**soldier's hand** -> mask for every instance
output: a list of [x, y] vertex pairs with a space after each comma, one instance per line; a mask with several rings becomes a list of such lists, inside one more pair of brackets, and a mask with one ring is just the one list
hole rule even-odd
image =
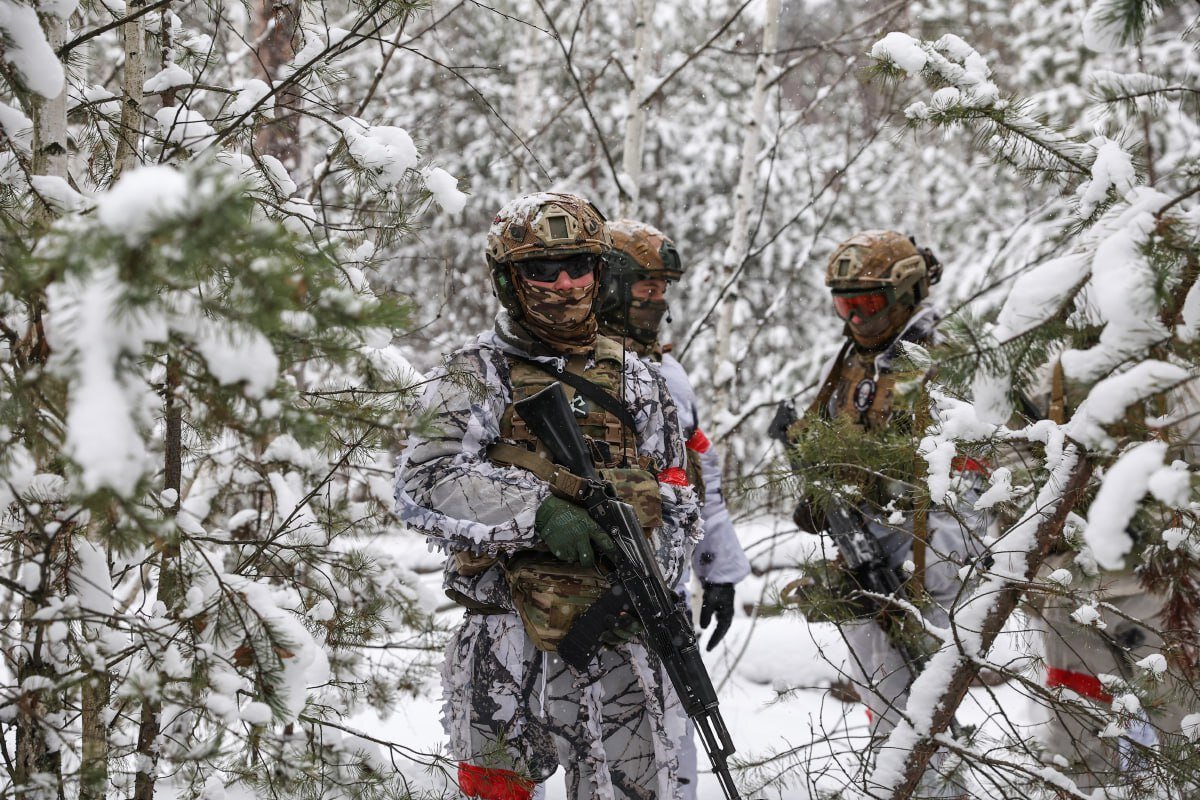
[[700, 627], [706, 629], [715, 615], [716, 625], [706, 647], [706, 651], [711, 651], [723, 638], [729, 629], [733, 620], [735, 591], [733, 583], [704, 583], [700, 620]]
[[551, 494], [538, 508], [535, 518], [535, 531], [556, 557], [564, 561], [590, 568], [595, 562], [594, 548], [604, 552], [610, 552], [615, 546], [612, 540], [590, 516], [584, 508]]
[[624, 611], [612, 620], [610, 627], [599, 637], [602, 642], [610, 646], [614, 646], [636, 640], [646, 631], [636, 616], [632, 612]]

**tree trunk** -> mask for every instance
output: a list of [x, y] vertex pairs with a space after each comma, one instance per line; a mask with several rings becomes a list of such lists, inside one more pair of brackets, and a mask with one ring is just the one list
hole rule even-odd
[[714, 421], [719, 427], [730, 413], [736, 413], [735, 382], [732, 355], [734, 313], [739, 295], [737, 288], [738, 274], [749, 251], [750, 214], [753, 206], [757, 162], [761, 147], [770, 69], [777, 46], [780, 10], [780, 0], [767, 0], [760, 55], [757, 60], [755, 80], [740, 160], [740, 167], [734, 200], [734, 212], [729, 244], [724, 255], [719, 284], [725, 294], [716, 328], [716, 348], [714, 384]]
[[628, 94], [621, 180], [619, 188], [618, 217], [633, 217], [637, 214], [641, 183], [646, 114], [645, 98], [651, 42], [653, 35], [651, 24], [655, 5], [654, 0], [638, 0], [635, 24], [632, 85]]
[[[142, 132], [143, 118], [142, 106], [144, 95], [146, 46], [142, 19], [141, 15], [122, 26], [125, 54], [125, 61], [122, 74], [122, 103], [120, 124], [117, 133], [118, 139], [113, 168], [113, 183], [124, 173], [138, 166]], [[130, 16], [146, 5], [147, 0], [130, 0], [127, 7]]]
[[[255, 39], [259, 44], [255, 52], [255, 71], [267, 84], [273, 86], [283, 67], [291, 62], [296, 52], [296, 39], [299, 28], [300, 6], [293, 0], [259, 0], [255, 11], [257, 19]], [[290, 85], [275, 96], [275, 120], [256, 131], [255, 146], [259, 153], [273, 155], [291, 172], [301, 167], [300, 118], [299, 110], [302, 99], [297, 87]]]

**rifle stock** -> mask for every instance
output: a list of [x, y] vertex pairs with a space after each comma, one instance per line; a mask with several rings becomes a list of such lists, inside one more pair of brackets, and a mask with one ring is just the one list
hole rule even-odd
[[575, 622], [557, 650], [566, 663], [582, 671], [600, 648], [598, 636], [622, 610], [632, 610], [644, 628], [646, 645], [657, 655], [688, 716], [692, 718], [726, 798], [741, 800], [729, 770], [728, 759], [736, 750], [719, 710], [717, 695], [700, 654], [699, 641], [673, 590], [666, 584], [654, 554], [632, 507], [616, 499], [612, 486], [599, 477], [561, 384], [557, 382], [514, 405], [518, 414], [547, 450], [555, 463], [588, 480], [590, 487], [582, 503], [592, 517], [612, 538], [617, 549], [602, 558], [610, 568], [608, 576], [612, 589]]

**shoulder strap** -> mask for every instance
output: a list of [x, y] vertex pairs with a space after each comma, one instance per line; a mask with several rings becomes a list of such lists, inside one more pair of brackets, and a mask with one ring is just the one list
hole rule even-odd
[[546, 363], [509, 353], [507, 357], [527, 363], [543, 371], [575, 389], [578, 392], [614, 416], [631, 431], [636, 431], [636, 424], [633, 416], [622, 402], [601, 387], [584, 377], [565, 370], [560, 372]]
[[816, 397], [806, 411], [806, 415], [815, 412], [822, 418], [826, 416], [825, 406], [826, 407], [835, 387], [844, 359], [852, 344], [852, 340], [848, 338], [836, 356], [828, 375], [820, 388]]

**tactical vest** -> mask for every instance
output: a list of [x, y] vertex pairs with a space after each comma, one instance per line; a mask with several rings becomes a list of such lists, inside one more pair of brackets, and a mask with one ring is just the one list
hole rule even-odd
[[[563, 562], [540, 547], [515, 554], [501, 563], [525, 630], [537, 648], [552, 653], [577, 618], [609, 588], [608, 580], [596, 566], [587, 568]], [[579, 426], [597, 468], [613, 485], [619, 498], [632, 505], [648, 537], [662, 522], [662, 502], [654, 465], [636, 453], [636, 432], [628, 429], [612, 414], [563, 383]], [[512, 402], [500, 417], [500, 435], [508, 442], [493, 446], [488, 450], [494, 462], [529, 469], [558, 490], [562, 487], [548, 477], [553, 468], [537, 438], [512, 405], [555, 383], [555, 375], [523, 360], [508, 357]], [[585, 357], [568, 358], [566, 370], [585, 378], [615, 398], [622, 399], [623, 349], [620, 344], [600, 335], [596, 341], [594, 364], [587, 369]]]
[[830, 390], [824, 411], [831, 419], [846, 418], [868, 430], [885, 428], [892, 420], [892, 416], [896, 377], [889, 371], [877, 371], [874, 354], [860, 352], [855, 348], [850, 348], [834, 367], [829, 379]]
[[[592, 453], [593, 461], [599, 470], [633, 465], [637, 460], [636, 432], [627, 430], [616, 416], [599, 407], [563, 383], [579, 426]], [[540, 455], [545, 455], [536, 437], [516, 412], [514, 404], [544, 389], [556, 380], [553, 374], [523, 360], [509, 358], [512, 403], [504, 411], [500, 420], [500, 433], [503, 438]], [[623, 351], [617, 342], [599, 335], [596, 340], [595, 362], [591, 369], [585, 369], [586, 357], [572, 357], [566, 361], [566, 370], [587, 379], [615, 398], [622, 399]]]

